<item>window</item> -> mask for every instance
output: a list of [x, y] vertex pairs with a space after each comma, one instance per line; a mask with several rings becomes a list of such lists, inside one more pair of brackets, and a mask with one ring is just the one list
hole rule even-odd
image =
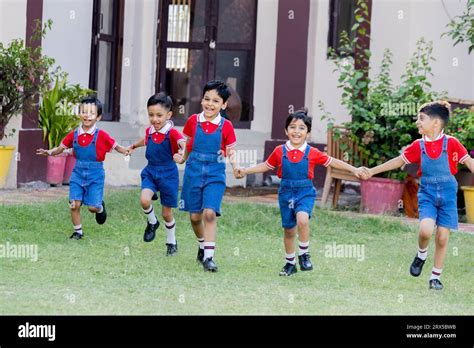
[[330, 5], [328, 42], [328, 46], [334, 49], [338, 54], [342, 54], [339, 51], [339, 42], [341, 37], [341, 33], [344, 31], [349, 34], [349, 39], [353, 40], [355, 36], [351, 29], [355, 23], [355, 17], [354, 13], [357, 7], [357, 0], [331, 0]]

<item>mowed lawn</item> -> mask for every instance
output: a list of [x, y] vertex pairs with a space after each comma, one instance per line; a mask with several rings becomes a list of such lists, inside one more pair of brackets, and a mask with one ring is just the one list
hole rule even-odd
[[[165, 231], [161, 226], [153, 243], [142, 242], [145, 218], [139, 206], [139, 189], [127, 189], [105, 193], [109, 216], [105, 226], [97, 225], [92, 214], [83, 208], [83, 227], [86, 237], [78, 242], [67, 239], [72, 231], [66, 196], [63, 200], [51, 203], [0, 206], [0, 245], [37, 244], [39, 260], [0, 257], [0, 314], [61, 314], [184, 315], [188, 314], [243, 315], [382, 315], [443, 315], [474, 315], [474, 235], [452, 232], [442, 280], [446, 288], [440, 292], [429, 291], [427, 285], [433, 261], [434, 245], [432, 240], [425, 269], [419, 278], [412, 278], [407, 271], [416, 251], [417, 232], [415, 228], [378, 218], [344, 218], [333, 212], [316, 208], [311, 223], [312, 236], [310, 248], [314, 265], [313, 272], [300, 272], [289, 278], [279, 277], [278, 272], [285, 262], [278, 208], [263, 205], [249, 204], [223, 204], [223, 216], [219, 218], [216, 257], [220, 272], [213, 274], [204, 272], [196, 262], [197, 244], [186, 213], [175, 211], [179, 252], [176, 257], [165, 257]], [[330, 257], [328, 246], [352, 245], [364, 248], [364, 257]]]

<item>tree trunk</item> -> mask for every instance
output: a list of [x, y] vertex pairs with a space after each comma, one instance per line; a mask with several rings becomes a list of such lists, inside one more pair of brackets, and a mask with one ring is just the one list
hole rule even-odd
[[2, 141], [5, 136], [5, 132], [6, 124], [5, 125], [3, 121], [0, 121], [0, 141]]

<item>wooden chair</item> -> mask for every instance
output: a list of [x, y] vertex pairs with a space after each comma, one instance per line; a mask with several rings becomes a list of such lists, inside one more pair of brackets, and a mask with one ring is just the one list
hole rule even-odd
[[[343, 161], [354, 166], [355, 159], [350, 154], [355, 154], [362, 159], [362, 165], [367, 165], [367, 160], [362, 155], [358, 147], [358, 145], [353, 142], [349, 135], [349, 131], [347, 128], [340, 126], [336, 126], [332, 129], [328, 129], [327, 136], [327, 154], [332, 157]], [[334, 209], [337, 205], [340, 193], [342, 180], [359, 182], [360, 181], [356, 176], [349, 172], [342, 170], [335, 169], [329, 166], [327, 169], [321, 204], [326, 205], [333, 179], [335, 181], [335, 185], [332, 205]], [[341, 136], [336, 140], [334, 136], [334, 129], [337, 129]], [[346, 145], [345, 150], [341, 149], [342, 144]]]

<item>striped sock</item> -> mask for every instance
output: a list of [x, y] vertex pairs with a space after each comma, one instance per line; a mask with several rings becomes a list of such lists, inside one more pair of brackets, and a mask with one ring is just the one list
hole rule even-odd
[[292, 254], [286, 254], [286, 262], [294, 265], [295, 263], [296, 265], [295, 253], [290, 253]]
[[204, 240], [205, 239], [201, 238], [196, 239], [198, 240], [199, 246], [200, 249], [204, 250]]
[[300, 256], [308, 252], [309, 250], [309, 241], [305, 242], [298, 241], [299, 248], [298, 253], [299, 257]]
[[82, 226], [82, 224], [78, 224], [80, 225], [76, 225], [75, 224], [74, 229], [75, 232], [81, 234], [79, 235], [83, 235]]
[[176, 244], [176, 239], [175, 235], [176, 223], [174, 218], [171, 222], [165, 222], [165, 225], [167, 233], [167, 243], [170, 244]]
[[418, 250], [417, 257], [424, 261], [425, 259], [426, 261], [427, 256], [427, 252], [428, 248], [422, 249], [418, 248]]
[[430, 279], [430, 280], [437, 279], [439, 280], [442, 272], [442, 269], [439, 269], [435, 267], [432, 268], [432, 273]]
[[215, 242], [204, 242], [204, 259], [211, 258], [213, 258], [215, 249]]
[[143, 211], [147, 216], [148, 222], [153, 225], [157, 223], [157, 219], [154, 213], [153, 205], [151, 205], [150, 208], [146, 209], [143, 209]]

